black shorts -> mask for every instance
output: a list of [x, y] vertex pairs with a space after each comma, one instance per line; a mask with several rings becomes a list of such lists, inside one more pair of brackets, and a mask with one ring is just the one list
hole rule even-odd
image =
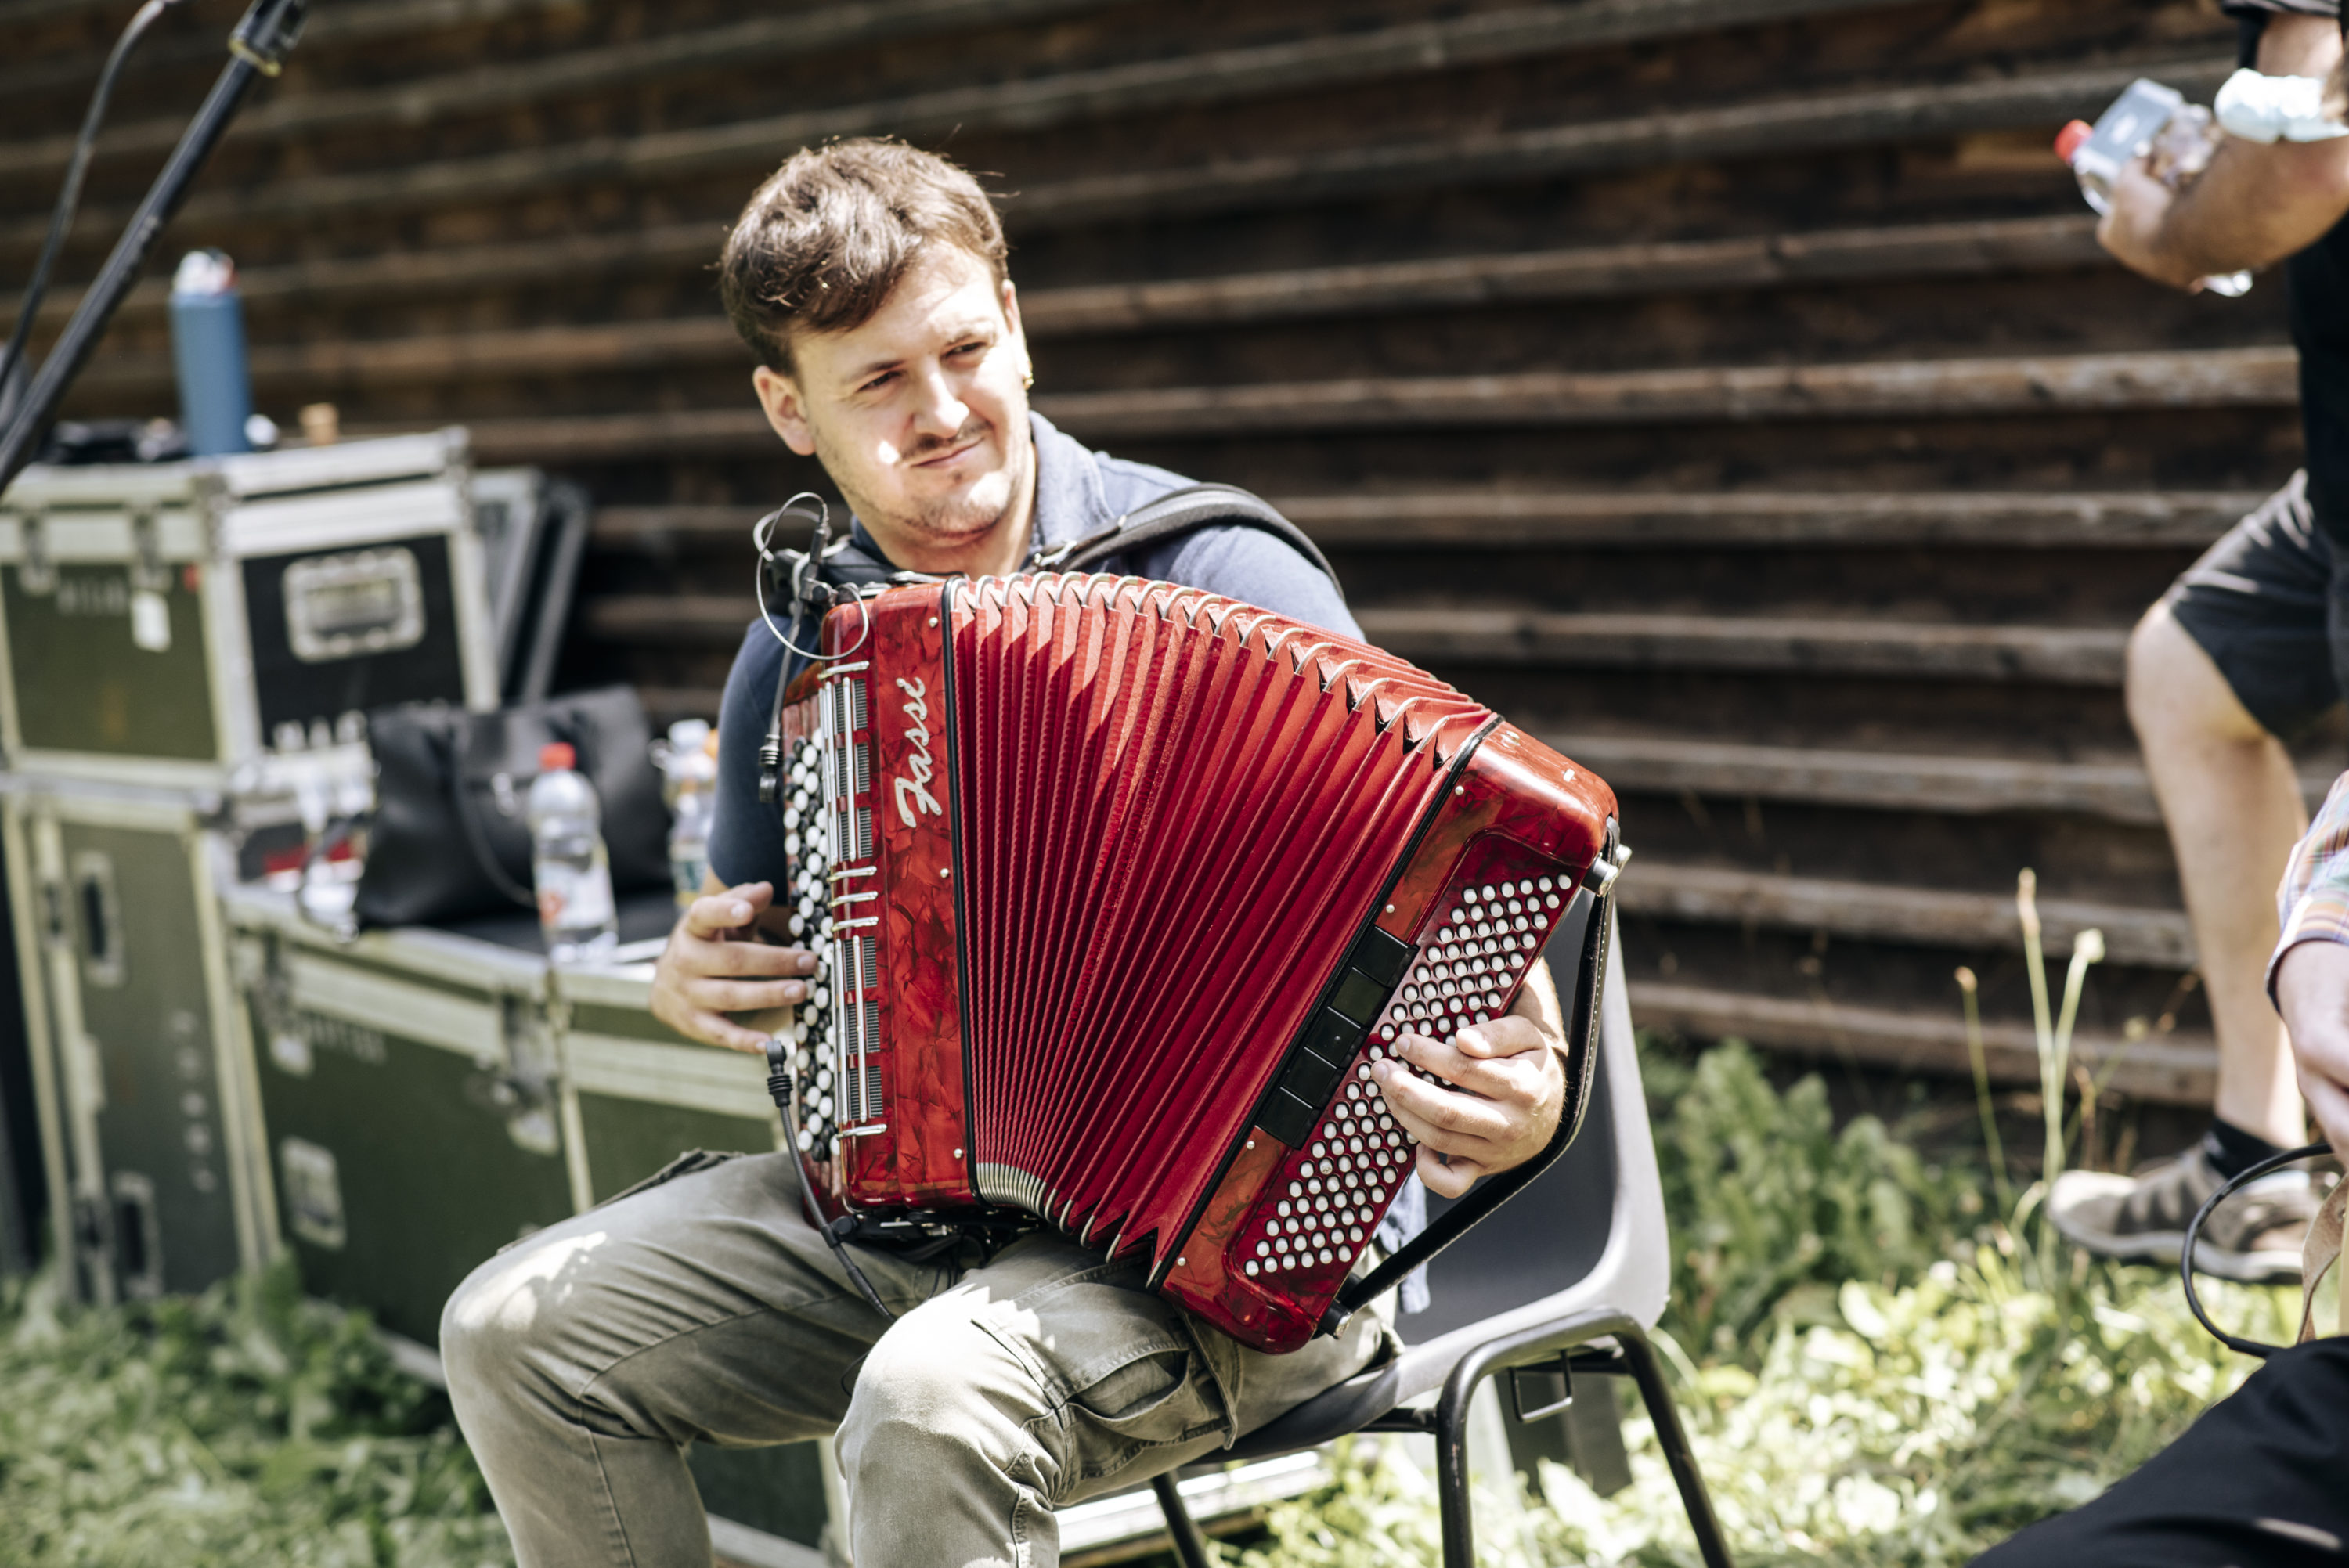
[[2093, 1501], [2030, 1528], [1975, 1561], [1978, 1568], [2337, 1568], [2349, 1555], [2349, 1338], [2322, 1339], [2273, 1355], [2238, 1391], [2209, 1410], [2174, 1443]]
[[2337, 571], [2334, 552], [2306, 500], [2306, 473], [2298, 471], [2287, 484], [2234, 526], [2173, 584], [2165, 598], [2174, 618], [2211, 658], [2243, 707], [2269, 731], [2289, 743], [2302, 738], [2343, 700], [2338, 665], [2349, 665], [2349, 618], [2342, 601], [2349, 590], [2349, 572]]

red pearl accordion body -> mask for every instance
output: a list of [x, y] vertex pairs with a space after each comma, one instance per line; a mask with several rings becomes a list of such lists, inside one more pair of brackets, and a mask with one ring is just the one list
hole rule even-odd
[[795, 933], [820, 954], [815, 999], [798, 1019], [792, 1132], [826, 1213], [1025, 1212], [1110, 1254], [1146, 1253], [1153, 1286], [1246, 1344], [1280, 1352], [1309, 1338], [1412, 1168], [1413, 1149], [1369, 1078], [1403, 1027], [1439, 1037], [1504, 1012], [1604, 845], [1615, 799], [1603, 783], [1436, 679], [1370, 646], [1214, 594], [1139, 579], [1045, 574], [892, 588], [827, 616], [821, 661], [787, 693], [782, 733]]

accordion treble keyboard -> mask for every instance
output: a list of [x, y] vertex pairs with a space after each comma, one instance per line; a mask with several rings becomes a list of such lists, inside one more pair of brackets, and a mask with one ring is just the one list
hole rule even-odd
[[[1616, 808], [1605, 785], [1427, 674], [1362, 645], [1211, 593], [1129, 578], [1048, 574], [893, 588], [830, 614], [821, 661], [785, 695], [783, 820], [795, 871], [789, 917], [821, 965], [795, 1027], [791, 1132], [825, 1214], [914, 1215], [946, 1222], [1002, 1209], [1023, 1211], [1112, 1255], [1145, 1254], [1153, 1285], [1247, 1344], [1288, 1350], [1310, 1336], [1411, 1171], [1415, 1152], [1370, 1076], [1406, 1028], [1441, 1036], [1508, 1011], [1534, 960], [1603, 859]], [[1569, 1115], [1579, 1115], [1589, 1064], [1569, 1061]]]

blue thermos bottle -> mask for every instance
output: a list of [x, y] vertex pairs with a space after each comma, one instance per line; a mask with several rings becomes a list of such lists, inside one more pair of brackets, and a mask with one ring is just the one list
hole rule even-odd
[[223, 252], [211, 250], [190, 252], [179, 264], [170, 298], [171, 336], [183, 425], [193, 457], [242, 453], [252, 449], [245, 428], [253, 409], [241, 301], [235, 288], [233, 264]]

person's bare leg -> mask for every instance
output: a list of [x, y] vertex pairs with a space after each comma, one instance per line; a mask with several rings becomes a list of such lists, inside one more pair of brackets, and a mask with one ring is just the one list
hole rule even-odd
[[2174, 849], [2217, 1035], [2219, 1063], [2214, 1113], [2222, 1120], [2283, 1148], [2304, 1142], [2304, 1115], [2284, 1030], [2265, 991], [2265, 968], [2279, 935], [2274, 891], [2308, 819], [2286, 748], [2245, 709], [2208, 655], [2171, 615], [2167, 603], [2158, 603], [2143, 617], [2131, 638], [2127, 658], [2127, 705]]

